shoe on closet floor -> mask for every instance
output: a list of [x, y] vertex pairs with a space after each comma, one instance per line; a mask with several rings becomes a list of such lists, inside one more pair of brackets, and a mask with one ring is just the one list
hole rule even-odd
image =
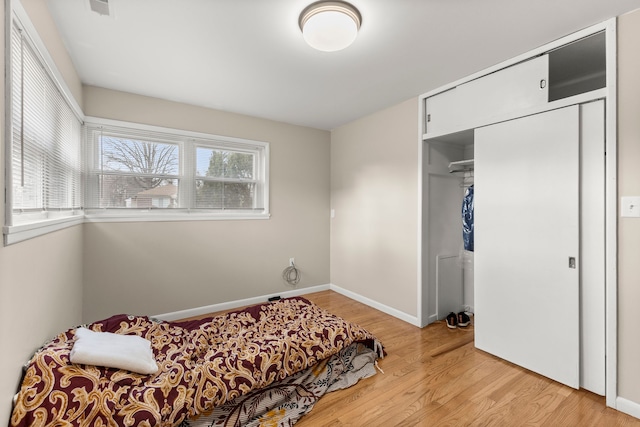
[[469, 325], [470, 323], [470, 318], [464, 311], [457, 314], [457, 325], [461, 327], [465, 327]]
[[457, 327], [458, 321], [458, 316], [453, 312], [452, 312], [447, 315], [446, 319], [446, 323], [448, 328], [454, 329]]

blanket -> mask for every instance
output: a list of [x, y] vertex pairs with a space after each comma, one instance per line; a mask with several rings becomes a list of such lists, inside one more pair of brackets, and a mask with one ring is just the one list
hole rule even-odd
[[69, 357], [75, 338], [75, 328], [60, 334], [36, 353], [29, 363], [10, 420], [12, 426], [50, 425], [135, 426], [176, 426], [186, 419], [211, 412], [213, 408], [304, 370], [335, 354], [357, 341], [373, 349], [379, 358], [383, 356], [382, 345], [373, 335], [361, 327], [331, 314], [303, 298], [297, 297], [259, 305], [220, 316], [188, 322], [156, 322], [147, 317], [121, 315], [83, 326], [94, 331], [139, 336], [150, 341], [159, 370], [154, 374], [146, 375], [119, 369], [70, 363]]
[[291, 427], [303, 416], [310, 411], [318, 400], [326, 393], [349, 387], [358, 381], [376, 374], [375, 362], [377, 357], [374, 351], [359, 343], [355, 343], [336, 354], [307, 369], [268, 386], [251, 392], [215, 408], [212, 413], [203, 415], [191, 420], [184, 421], [180, 427]]

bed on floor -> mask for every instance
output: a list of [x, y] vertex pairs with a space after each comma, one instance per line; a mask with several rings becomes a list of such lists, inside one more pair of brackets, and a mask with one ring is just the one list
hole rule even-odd
[[[303, 298], [295, 297], [255, 306], [214, 317], [184, 322], [165, 322], [138, 316], [119, 315], [62, 333], [37, 351], [26, 367], [24, 378], [15, 400], [10, 422], [11, 426], [172, 426], [191, 427], [212, 426], [291, 426], [314, 406], [316, 401], [325, 393], [352, 385], [360, 379], [375, 374], [375, 361], [384, 355], [382, 344], [370, 333], [358, 325], [331, 314]], [[89, 360], [97, 364], [82, 363]]]

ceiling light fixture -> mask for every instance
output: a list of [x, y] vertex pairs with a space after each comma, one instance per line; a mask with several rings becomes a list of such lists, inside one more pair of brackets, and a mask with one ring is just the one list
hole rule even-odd
[[341, 50], [349, 46], [355, 39], [361, 24], [362, 19], [359, 12], [355, 7], [348, 3], [343, 1], [318, 1], [310, 5], [303, 10], [299, 18], [299, 25], [305, 40], [310, 46], [318, 50], [329, 52]]

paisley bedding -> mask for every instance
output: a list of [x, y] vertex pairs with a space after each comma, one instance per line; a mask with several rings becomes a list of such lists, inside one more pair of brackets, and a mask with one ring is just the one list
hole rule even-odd
[[184, 422], [179, 427], [291, 427], [304, 415], [310, 411], [318, 400], [326, 393], [348, 387], [360, 380], [376, 374], [375, 362], [377, 357], [374, 351], [360, 343], [354, 343], [336, 354], [307, 369], [261, 389], [258, 389], [215, 408], [212, 412]]
[[217, 407], [256, 390], [261, 389], [313, 366], [355, 343], [360, 343], [374, 350], [377, 357], [383, 357], [383, 347], [373, 335], [359, 326], [331, 314], [303, 298], [297, 297], [259, 305], [210, 318], [185, 322], [157, 322], [146, 317], [119, 315], [86, 326], [89, 330], [139, 336], [150, 341], [158, 369], [158, 373], [146, 375], [113, 368], [73, 364], [68, 360], [75, 338], [75, 328], [59, 335], [37, 352], [29, 363], [10, 420], [12, 426], [53, 425], [86, 426], [176, 426], [186, 420], [209, 414]]

